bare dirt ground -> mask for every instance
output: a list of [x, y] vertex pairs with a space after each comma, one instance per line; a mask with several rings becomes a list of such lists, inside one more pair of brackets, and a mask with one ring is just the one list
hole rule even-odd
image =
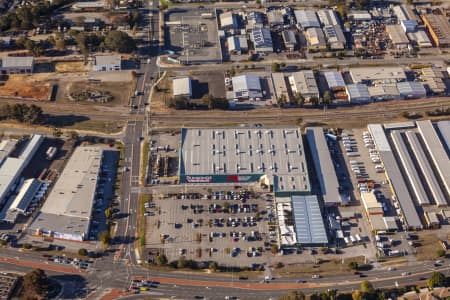
[[55, 64], [55, 71], [59, 73], [66, 73], [81, 72], [85, 72], [90, 70], [88, 66], [85, 66], [83, 62], [58, 62], [56, 63]]
[[[74, 102], [68, 99], [69, 94], [75, 92], [88, 91], [86, 90], [97, 91], [103, 93], [108, 93], [112, 96], [112, 100], [107, 103], [96, 103], [99, 105], [109, 106], [114, 105], [120, 105], [122, 106], [127, 105], [129, 99], [132, 94], [133, 90], [133, 85], [129, 82], [92, 82], [81, 81], [77, 82], [70, 82], [66, 84], [58, 94], [57, 101]], [[84, 101], [80, 103], [89, 104], [94, 104], [94, 102]]]
[[52, 80], [48, 80], [46, 76], [33, 75], [11, 74], [8, 79], [3, 86], [0, 86], [0, 96], [9, 96], [29, 98], [38, 99], [49, 99], [53, 84]]

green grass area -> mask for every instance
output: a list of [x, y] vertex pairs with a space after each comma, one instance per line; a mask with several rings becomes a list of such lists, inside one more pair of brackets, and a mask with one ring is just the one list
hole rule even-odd
[[145, 211], [145, 203], [151, 201], [152, 199], [152, 195], [150, 194], [141, 194], [139, 200], [139, 213], [138, 226], [139, 244], [139, 248], [142, 253], [142, 249], [145, 245], [145, 230], [146, 224], [144, 215]]
[[149, 155], [150, 143], [147, 141], [145, 141], [143, 146], [142, 153], [142, 157], [140, 175], [140, 181], [145, 187], [145, 179], [146, 171], [148, 167], [149, 159]]

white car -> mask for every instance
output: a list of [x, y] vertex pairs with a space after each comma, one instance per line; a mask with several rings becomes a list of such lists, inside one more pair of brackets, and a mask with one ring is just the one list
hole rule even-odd
[[410, 272], [402, 272], [401, 275], [403, 276], [407, 276], [411, 274]]
[[314, 274], [316, 275], [312, 275], [312, 279], [317, 279], [321, 278], [321, 275]]

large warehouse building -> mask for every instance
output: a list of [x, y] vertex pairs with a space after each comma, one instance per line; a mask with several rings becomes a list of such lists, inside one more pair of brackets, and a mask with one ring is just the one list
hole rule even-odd
[[29, 229], [30, 234], [50, 236], [57, 238], [79, 241], [83, 241], [88, 235], [93, 205], [96, 193], [98, 178], [101, 167], [103, 150], [99, 147], [89, 146], [81, 146], [75, 149], [75, 150], [40, 211], [39, 211]]
[[3, 160], [0, 166], [0, 207], [4, 206], [4, 205], [15, 189], [16, 184], [21, 174], [31, 160], [43, 141], [44, 137], [40, 135], [33, 135], [29, 140], [25, 147], [21, 153], [17, 158], [13, 157], [8, 157]]
[[181, 133], [180, 162], [180, 182], [193, 184], [200, 183], [244, 183], [261, 182], [272, 187], [277, 196], [283, 195], [288, 196], [294, 194], [309, 194], [311, 189], [300, 127], [280, 127], [272, 128], [250, 127], [239, 127], [237, 128], [183, 128]]

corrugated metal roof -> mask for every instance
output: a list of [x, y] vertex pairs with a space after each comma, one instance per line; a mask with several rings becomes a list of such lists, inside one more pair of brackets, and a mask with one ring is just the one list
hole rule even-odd
[[429, 187], [434, 199], [436, 205], [441, 206], [446, 206], [447, 202], [445, 197], [429, 162], [415, 132], [411, 131], [407, 131], [405, 134], [420, 168]]
[[173, 95], [176, 96], [192, 96], [192, 90], [191, 81], [189, 77], [183, 77], [181, 78], [174, 78], [173, 81]]
[[320, 28], [320, 24], [317, 16], [315, 11], [309, 10], [295, 10], [294, 12], [297, 23], [301, 25], [302, 27], [303, 28], [307, 29], [305, 28], [315, 27]]
[[317, 179], [318, 179], [322, 196], [326, 205], [341, 204], [342, 200], [339, 191], [339, 184], [337, 178], [337, 176], [331, 156], [324, 134], [323, 129], [319, 127], [308, 127], [306, 130], [306, 135], [313, 159]]
[[260, 77], [259, 76], [251, 75], [240, 75], [232, 78], [233, 89], [235, 92], [244, 91], [256, 90], [260, 91], [261, 89]]
[[293, 196], [292, 201], [293, 213], [298, 244], [327, 244], [328, 240], [317, 196], [313, 195], [308, 195], [306, 196]]
[[8, 208], [11, 210], [16, 210], [25, 211], [28, 207], [31, 201], [39, 189], [41, 185], [41, 182], [36, 179], [32, 178], [25, 181], [11, 206]]
[[430, 201], [428, 197], [420, 180], [418, 171], [415, 167], [414, 163], [407, 149], [404, 141], [400, 131], [391, 131], [391, 136], [395, 146], [397, 150], [397, 153], [403, 166], [403, 168], [407, 176], [406, 177], [410, 184], [410, 187], [414, 193], [416, 199], [419, 205], [429, 205]]
[[334, 88], [338, 87], [339, 88], [345, 87], [345, 82], [340, 72], [339, 72], [328, 71], [323, 73], [326, 80], [329, 88]]
[[448, 120], [444, 121], [439, 121], [437, 124], [437, 126], [441, 135], [443, 142], [445, 143], [447, 152], [449, 155], [450, 157], [450, 121]]
[[26, 56], [28, 57], [4, 57], [0, 60], [2, 61], [1, 67], [4, 68], [11, 68], [22, 67], [31, 68], [33, 65], [34, 61], [34, 57], [30, 56]]

